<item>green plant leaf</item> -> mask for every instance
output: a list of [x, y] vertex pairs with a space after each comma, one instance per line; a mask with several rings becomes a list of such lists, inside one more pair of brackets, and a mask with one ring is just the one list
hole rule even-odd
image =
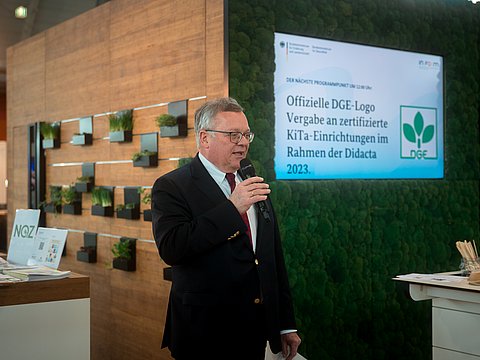
[[177, 125], [177, 119], [174, 115], [168, 114], [161, 114], [155, 120], [158, 127], [167, 126], [173, 126]]
[[423, 143], [427, 143], [431, 141], [434, 135], [434, 126], [432, 125], [430, 125], [426, 127], [423, 133], [422, 140]]
[[416, 141], [416, 137], [415, 132], [413, 128], [410, 124], [404, 124], [403, 127], [403, 131], [406, 139], [411, 142], [415, 143]]
[[423, 117], [420, 112], [417, 112], [414, 119], [414, 125], [416, 134], [419, 135], [422, 133], [424, 125], [424, 122]]

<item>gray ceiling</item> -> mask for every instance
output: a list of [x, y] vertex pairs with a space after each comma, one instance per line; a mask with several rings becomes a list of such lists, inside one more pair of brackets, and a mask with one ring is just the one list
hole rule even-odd
[[[108, 1], [109, 0], [5, 0], [0, 0], [0, 93], [4, 93], [6, 86], [6, 48], [60, 23]], [[28, 15], [26, 19], [17, 19], [14, 15], [15, 9], [21, 5], [26, 6], [28, 10]]]

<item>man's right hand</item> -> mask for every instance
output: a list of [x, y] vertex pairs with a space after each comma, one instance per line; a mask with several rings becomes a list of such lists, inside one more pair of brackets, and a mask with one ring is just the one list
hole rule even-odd
[[232, 202], [239, 212], [241, 214], [245, 213], [250, 207], [250, 206], [259, 201], [264, 201], [267, 199], [267, 195], [270, 194], [269, 184], [265, 183], [263, 178], [256, 176], [247, 179], [236, 185], [236, 186], [229, 199]]

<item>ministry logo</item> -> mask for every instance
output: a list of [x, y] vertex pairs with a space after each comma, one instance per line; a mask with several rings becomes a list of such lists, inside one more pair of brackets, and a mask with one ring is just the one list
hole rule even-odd
[[400, 106], [400, 123], [401, 131], [400, 148], [401, 158], [406, 159], [437, 159], [437, 108], [432, 108], [405, 106]]

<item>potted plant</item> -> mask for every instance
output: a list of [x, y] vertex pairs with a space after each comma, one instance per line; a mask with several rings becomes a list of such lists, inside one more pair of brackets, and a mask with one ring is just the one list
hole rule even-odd
[[45, 149], [60, 148], [60, 125], [59, 121], [54, 123], [41, 123], [40, 127], [40, 131], [43, 138], [42, 143], [42, 147]]
[[80, 146], [87, 145], [92, 145], [93, 141], [93, 134], [89, 133], [75, 133], [72, 138], [72, 145]]
[[77, 252], [77, 261], [85, 262], [90, 263], [95, 263], [96, 261], [96, 254], [97, 256], [96, 248], [91, 247], [81, 246], [79, 250]]
[[92, 191], [92, 206], [91, 211], [92, 215], [109, 217], [113, 216], [113, 208], [112, 191], [109, 189], [101, 187], [95, 187]]
[[135, 220], [140, 218], [140, 213], [139, 204], [133, 203], [129, 203], [125, 204], [121, 204], [116, 207], [117, 214], [117, 218], [121, 218], [126, 219]]
[[111, 250], [114, 256], [113, 263], [113, 268], [114, 268], [126, 271], [136, 271], [136, 239], [124, 237], [122, 237], [119, 242], [116, 242], [113, 246]]
[[109, 115], [109, 131], [110, 142], [132, 142], [133, 118], [133, 110], [123, 110]]
[[95, 263], [97, 259], [97, 234], [93, 233], [85, 232], [84, 235], [84, 245], [80, 247], [80, 249], [77, 253], [77, 260], [83, 262], [91, 263]]
[[89, 117], [84, 117], [79, 119], [79, 132], [75, 133], [72, 138], [72, 145], [92, 145], [93, 139], [93, 127], [92, 116], [87, 116]]
[[49, 189], [50, 193], [49, 194], [49, 201], [46, 201], [42, 202], [41, 206], [43, 206], [45, 212], [49, 213], [53, 213], [56, 214], [61, 213], [62, 209], [62, 187], [60, 186], [50, 186]]
[[81, 176], [76, 179], [75, 188], [77, 192], [82, 193], [90, 192], [94, 184], [94, 178], [91, 176]]
[[125, 204], [117, 208], [117, 217], [119, 218], [130, 219], [135, 220], [140, 218], [140, 196], [138, 192], [138, 187], [124, 187], [124, 193], [123, 195], [124, 199], [123, 203]]
[[82, 211], [82, 204], [81, 200], [80, 195], [76, 190], [75, 186], [71, 185], [72, 186], [67, 186], [62, 189], [63, 207], [63, 214], [81, 215]]
[[145, 150], [143, 150], [143, 151], [135, 153], [132, 157], [132, 159], [134, 167], [154, 167], [158, 166], [158, 153], [153, 151]]
[[138, 193], [142, 196], [141, 201], [143, 204], [148, 206], [149, 208], [144, 210], [143, 213], [143, 217], [144, 221], [152, 221], [152, 213], [150, 208], [151, 200], [151, 192], [146, 192], [146, 190], [147, 189], [139, 187], [141, 188], [138, 188]]
[[169, 114], [162, 114], [155, 119], [156, 123], [160, 130], [160, 137], [171, 137], [186, 136], [186, 126], [180, 126], [184, 124], [179, 124], [179, 118], [173, 115]]

